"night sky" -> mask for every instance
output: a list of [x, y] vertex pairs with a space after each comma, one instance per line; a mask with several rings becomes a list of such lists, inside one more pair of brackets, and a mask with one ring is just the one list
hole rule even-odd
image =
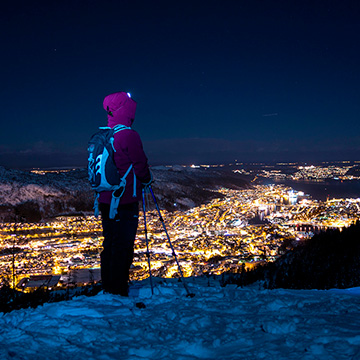
[[1, 49], [0, 166], [20, 167], [87, 166], [86, 150], [89, 137], [101, 126], [106, 125], [106, 114], [102, 107], [103, 98], [111, 92], [129, 91], [138, 104], [134, 128], [141, 136], [150, 164], [269, 161], [360, 160], [360, 2], [343, 0], [262, 1], [252, 0], [161, 1], [111, 0], [7, 1], [0, 4]]

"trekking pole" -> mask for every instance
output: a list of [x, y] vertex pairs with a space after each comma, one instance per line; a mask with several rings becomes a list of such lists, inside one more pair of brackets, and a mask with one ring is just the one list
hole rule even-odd
[[151, 270], [150, 255], [148, 242], [147, 231], [146, 214], [145, 195], [145, 188], [143, 188], [142, 191], [143, 208], [144, 220], [144, 226], [146, 245], [147, 250], [146, 254], [149, 268], [149, 272], [151, 288], [152, 296], [153, 294], [153, 286]]
[[149, 185], [148, 187], [152, 196], [154, 203], [159, 215], [160, 221], [162, 222], [163, 228], [166, 234], [167, 238], [169, 244], [178, 267], [180, 275], [180, 279], [183, 284], [185, 289], [187, 293], [187, 297], [194, 297], [195, 295], [196, 294], [190, 292], [188, 287], [184, 279], [183, 275], [182, 270], [179, 263], [174, 249], [172, 244], [163, 219], [161, 213], [160, 209], [158, 205], [157, 201], [151, 186]]

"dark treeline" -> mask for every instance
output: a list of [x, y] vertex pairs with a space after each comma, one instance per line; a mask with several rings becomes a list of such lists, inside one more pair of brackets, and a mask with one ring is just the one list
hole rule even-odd
[[89, 296], [93, 296], [100, 292], [101, 288], [100, 284], [97, 284], [85, 286], [73, 287], [70, 289], [54, 291], [51, 291], [46, 288], [39, 288], [32, 292], [26, 293], [12, 289], [8, 284], [4, 284], [0, 289], [0, 312], [6, 313], [14, 310], [18, 310], [24, 308], [34, 308], [48, 302], [56, 302], [70, 300], [74, 297], [82, 295]]
[[314, 236], [310, 239], [300, 244], [272, 263], [259, 266], [253, 270], [247, 272], [244, 268], [237, 274], [227, 276], [226, 283], [235, 283], [241, 286], [248, 285], [257, 281], [262, 281], [265, 288], [270, 289], [278, 288], [301, 289], [319, 289], [344, 288], [360, 286], [360, 221], [355, 222], [357, 223], [341, 230], [328, 230]]

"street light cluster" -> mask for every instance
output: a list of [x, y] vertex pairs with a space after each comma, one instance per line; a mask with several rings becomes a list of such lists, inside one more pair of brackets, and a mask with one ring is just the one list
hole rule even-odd
[[[312, 236], [315, 232], [331, 227], [341, 228], [350, 225], [360, 217], [360, 199], [334, 199], [323, 202], [314, 200], [303, 194], [283, 185], [255, 185], [251, 189], [239, 190], [219, 189], [223, 197], [187, 211], [162, 212], [171, 239], [185, 276], [195, 276], [205, 274], [220, 274], [226, 271], [235, 271], [244, 266], [251, 266], [260, 261], [274, 261], [283, 251], [283, 245]], [[91, 216], [86, 217], [58, 217], [53, 222], [34, 224], [6, 223], [0, 224], [0, 269], [3, 280], [11, 275], [11, 266], [15, 267], [16, 282], [31, 275], [57, 274], [62, 276], [62, 281], [66, 282], [70, 272], [76, 269], [95, 269], [100, 267], [100, 257], [102, 238], [101, 221]], [[147, 224], [153, 276], [174, 277], [179, 276], [177, 267], [161, 223], [156, 212], [148, 211], [147, 216]], [[143, 279], [149, 276], [143, 222], [140, 216], [139, 230], [135, 243], [135, 255], [132, 272], [132, 279]]]

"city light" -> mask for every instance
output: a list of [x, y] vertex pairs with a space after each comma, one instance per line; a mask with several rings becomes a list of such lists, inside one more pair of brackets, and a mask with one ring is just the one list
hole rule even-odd
[[[283, 242], [309, 238], [315, 233], [328, 228], [340, 228], [350, 225], [360, 217], [360, 199], [334, 199], [323, 202], [315, 200], [284, 185], [255, 185], [251, 188], [243, 190], [231, 190], [224, 188], [219, 190], [223, 197], [187, 211], [163, 212], [170, 237], [182, 267], [186, 276], [198, 276], [204, 274], [220, 274], [226, 271], [237, 271], [244, 264], [248, 267], [260, 262], [273, 261], [280, 256]], [[58, 217], [51, 222], [31, 224], [19, 223], [1, 223], [0, 228], [0, 269], [3, 281], [8, 280], [14, 275], [16, 285], [23, 279], [32, 275], [61, 275], [59, 284], [66, 284], [72, 272], [81, 269], [92, 271], [100, 269], [100, 258], [102, 239], [101, 221], [92, 216], [86, 217]], [[160, 221], [156, 212], [149, 211], [147, 215], [148, 235], [153, 276], [166, 277], [179, 276], [178, 271]], [[143, 220], [140, 214], [139, 230], [136, 238], [134, 261], [130, 278], [140, 280], [149, 276], [146, 254]]]

